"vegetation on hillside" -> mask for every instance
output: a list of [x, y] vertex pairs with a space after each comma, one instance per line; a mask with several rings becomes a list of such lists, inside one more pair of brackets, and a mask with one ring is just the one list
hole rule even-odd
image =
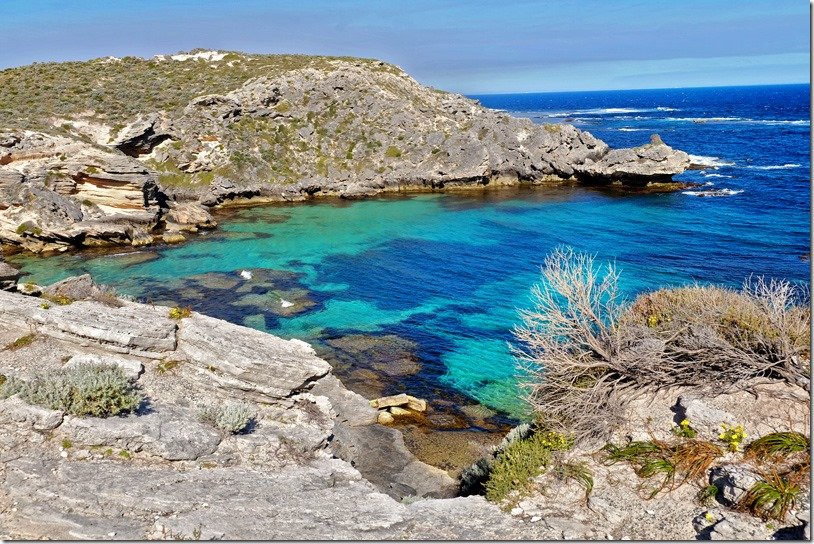
[[156, 111], [179, 113], [194, 97], [210, 94], [224, 94], [237, 88], [249, 79], [260, 76], [276, 77], [291, 71], [304, 68], [331, 68], [331, 61], [342, 60], [363, 64], [373, 71], [401, 72], [398, 68], [372, 59], [298, 55], [259, 55], [228, 52], [223, 59], [216, 61], [197, 59], [178, 61], [169, 59], [126, 57], [120, 59], [104, 58], [87, 61], [42, 63], [0, 70], [0, 126], [20, 126], [26, 128], [51, 128], [48, 119], [56, 117], [74, 117], [86, 115], [120, 128], [141, 113]]

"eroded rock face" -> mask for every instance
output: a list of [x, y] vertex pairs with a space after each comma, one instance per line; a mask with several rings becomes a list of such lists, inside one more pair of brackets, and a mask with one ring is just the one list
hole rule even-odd
[[653, 135], [650, 143], [636, 148], [612, 150], [596, 161], [590, 160], [576, 167], [577, 175], [587, 181], [601, 183], [607, 183], [617, 181], [630, 185], [645, 185], [652, 182], [670, 181], [674, 175], [687, 169], [690, 164], [689, 155], [682, 151], [675, 150], [664, 143], [658, 135]]

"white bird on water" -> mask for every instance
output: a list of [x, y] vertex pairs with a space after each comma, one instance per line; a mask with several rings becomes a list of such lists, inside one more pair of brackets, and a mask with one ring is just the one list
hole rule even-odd
[[243, 270], [240, 272], [240, 276], [245, 279], [248, 280], [252, 279], [253, 276], [251, 272], [247, 270]]

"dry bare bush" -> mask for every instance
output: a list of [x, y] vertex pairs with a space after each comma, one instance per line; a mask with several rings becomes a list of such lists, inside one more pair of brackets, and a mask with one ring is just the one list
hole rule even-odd
[[522, 323], [514, 332], [519, 344], [512, 348], [523, 376], [527, 399], [546, 426], [571, 432], [578, 438], [605, 437], [623, 420], [625, 404], [633, 397], [671, 386], [689, 386], [721, 392], [742, 388], [752, 378], [781, 379], [808, 388], [810, 371], [810, 313], [805, 292], [788, 282], [750, 279], [741, 291], [711, 286], [692, 286], [662, 290], [641, 295], [629, 307], [620, 299], [617, 269], [612, 265], [598, 266], [592, 256], [578, 253], [569, 248], [559, 248], [546, 258], [542, 272], [542, 282], [532, 288], [533, 308], [521, 312]]

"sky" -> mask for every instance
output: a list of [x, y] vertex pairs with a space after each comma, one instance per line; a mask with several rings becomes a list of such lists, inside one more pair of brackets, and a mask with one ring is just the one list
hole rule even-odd
[[809, 3], [800, 0], [296, 0], [0, 0], [0, 69], [37, 62], [87, 59], [108, 56], [148, 56], [199, 48], [265, 53], [301, 53], [372, 57], [397, 64], [422, 83], [465, 94], [742, 85], [809, 82]]

